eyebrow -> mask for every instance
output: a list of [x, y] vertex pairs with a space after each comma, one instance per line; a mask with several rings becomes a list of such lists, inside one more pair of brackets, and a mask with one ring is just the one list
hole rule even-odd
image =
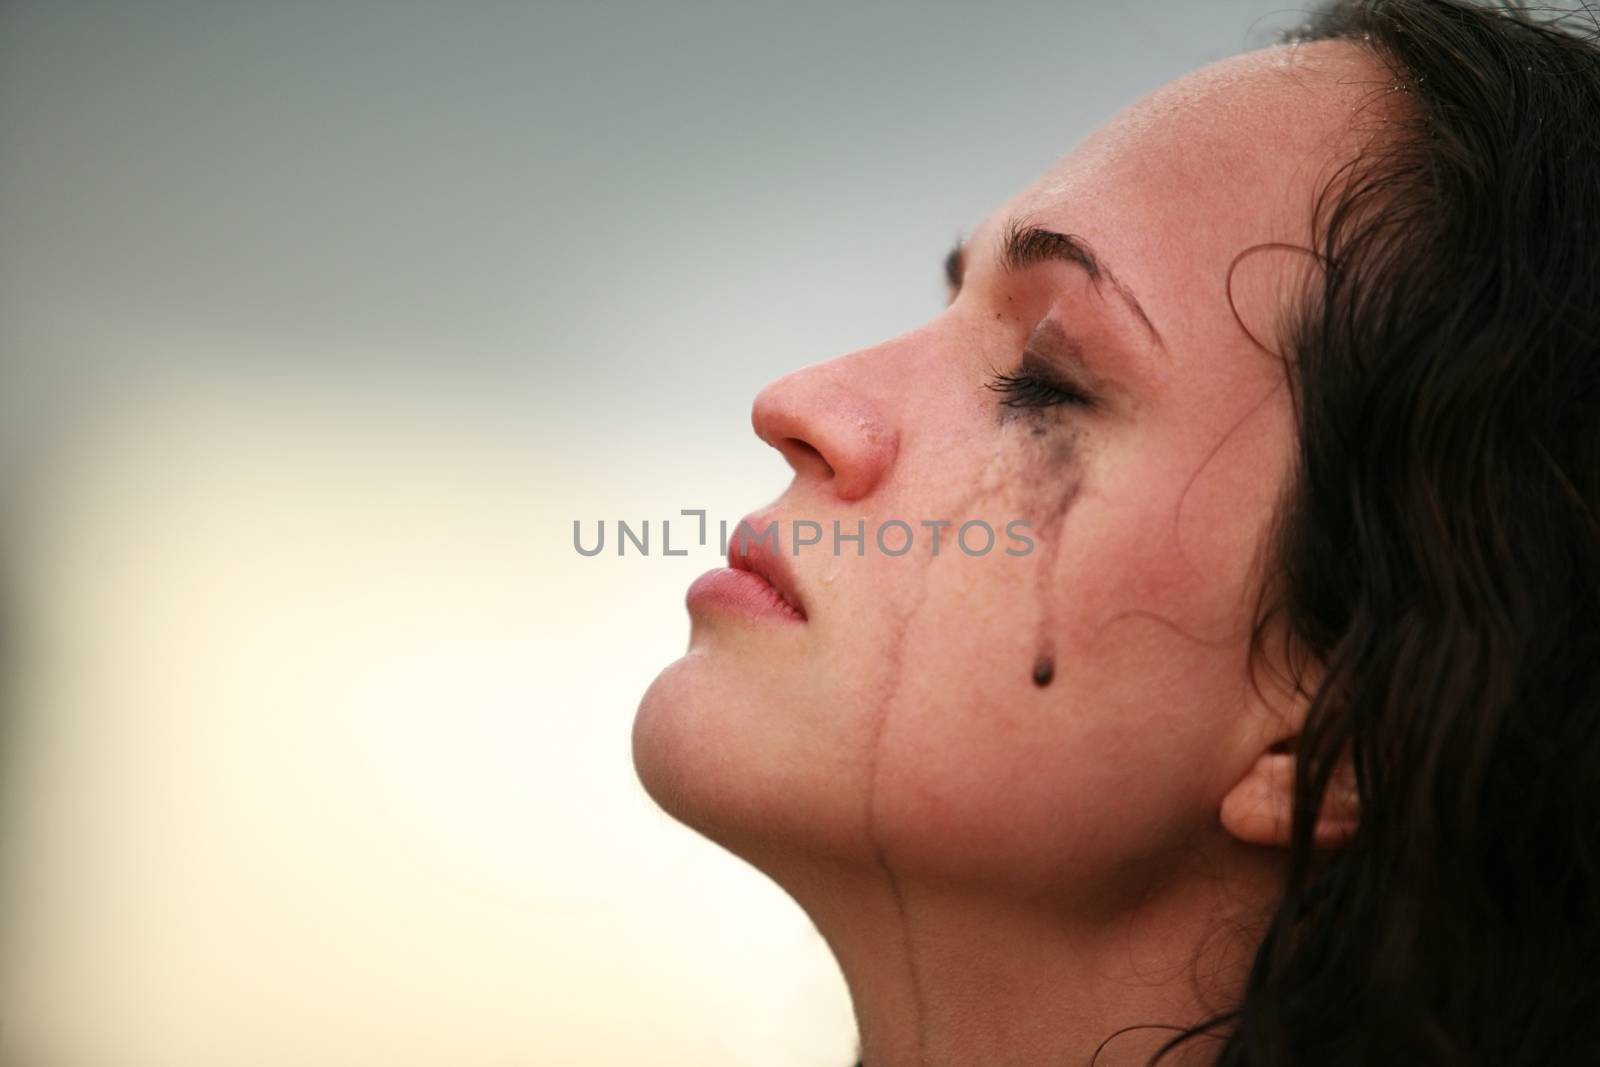
[[[1000, 257], [1001, 264], [1009, 273], [1019, 272], [1037, 263], [1051, 261], [1065, 262], [1081, 267], [1095, 283], [1106, 280], [1159, 344], [1165, 347], [1162, 337], [1132, 292], [1115, 274], [1106, 263], [1097, 257], [1082, 238], [1034, 226], [1021, 219], [1013, 219], [1007, 226]], [[964, 277], [966, 262], [964, 249], [959, 240], [945, 259], [944, 270], [947, 283], [952, 290], [959, 291]]]

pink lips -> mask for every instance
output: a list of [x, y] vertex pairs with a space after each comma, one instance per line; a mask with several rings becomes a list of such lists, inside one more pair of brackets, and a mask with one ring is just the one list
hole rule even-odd
[[743, 521], [758, 535], [741, 539], [736, 532], [730, 539], [728, 549], [728, 566], [707, 572], [690, 585], [686, 600], [691, 611], [716, 607], [730, 608], [747, 614], [804, 623], [807, 617], [786, 558], [775, 550], [771, 539], [758, 539], [770, 520], [764, 517], [752, 516]]
[[691, 612], [718, 608], [731, 609], [747, 614], [804, 623], [806, 617], [785, 600], [769, 582], [754, 572], [724, 566], [707, 572], [690, 585], [686, 599]]

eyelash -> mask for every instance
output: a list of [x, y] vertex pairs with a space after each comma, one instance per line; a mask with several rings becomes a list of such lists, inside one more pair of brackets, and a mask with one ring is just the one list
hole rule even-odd
[[987, 387], [1003, 396], [1000, 403], [1006, 407], [1028, 409], [1043, 409], [1062, 405], [1085, 408], [1093, 407], [1093, 400], [1081, 390], [1061, 380], [1032, 371], [1020, 369], [1014, 372], [992, 371]]

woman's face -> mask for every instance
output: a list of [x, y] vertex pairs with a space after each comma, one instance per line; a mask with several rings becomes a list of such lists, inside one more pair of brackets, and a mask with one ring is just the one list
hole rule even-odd
[[[1268, 49], [1216, 64], [1164, 87], [1117, 117], [979, 226], [960, 247], [949, 306], [917, 330], [775, 380], [755, 398], [754, 430], [795, 468], [791, 487], [758, 516], [779, 522], [781, 553], [804, 621], [715, 594], [691, 595], [691, 647], [646, 693], [635, 727], [635, 762], [646, 788], [669, 812], [773, 871], [798, 856], [890, 867], [903, 876], [1109, 901], [1217, 829], [1219, 803], [1282, 724], [1251, 687], [1246, 658], [1259, 581], [1257, 554], [1294, 457], [1292, 410], [1275, 334], [1289, 287], [1302, 279], [1307, 257], [1275, 249], [1235, 259], [1261, 243], [1313, 244], [1308, 213], [1316, 187], [1352, 154], [1350, 122], [1382, 72], [1348, 44]], [[903, 556], [880, 551], [873, 534], [889, 519], [908, 524], [915, 540]], [[795, 523], [819, 523], [823, 539], [792, 554]], [[976, 527], [961, 550], [957, 527], [976, 518], [997, 531], [992, 550]], [[865, 545], [832, 542], [834, 520], [850, 535], [865, 521]], [[906, 535], [894, 526], [883, 537], [896, 552]]]

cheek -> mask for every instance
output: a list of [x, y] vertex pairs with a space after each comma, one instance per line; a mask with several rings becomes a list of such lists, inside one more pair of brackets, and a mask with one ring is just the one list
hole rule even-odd
[[[1225, 762], [1225, 712], [1242, 698], [1234, 657], [1196, 646], [1160, 620], [1160, 601], [1104, 629], [1078, 614], [1087, 604], [1057, 604], [1054, 679], [1040, 688], [1026, 672], [1046, 617], [1032, 595], [1033, 575], [1024, 572], [986, 583], [981, 596], [954, 580], [930, 589], [930, 604], [907, 637], [907, 683], [885, 716], [874, 780], [873, 825], [880, 847], [898, 868], [931, 876], [1053, 891], [1069, 888], [1119, 899], [1130, 890], [1126, 880], [1148, 875], [1147, 859], [1173, 856], [1213, 820], [1218, 766]], [[1109, 560], [1092, 579], [1109, 587], [1116, 577]]]
[[[1160, 448], [1108, 470], [1109, 459], [1057, 449], [1024, 463], [1017, 484], [1029, 487], [1038, 545], [1035, 558], [998, 566], [930, 570], [926, 604], [906, 636], [906, 686], [885, 719], [876, 778], [874, 824], [882, 846], [897, 863], [947, 877], [1117, 895], [1214, 826], [1219, 799], [1235, 776], [1232, 726], [1248, 696], [1249, 562], [1271, 506], [1277, 474], [1255, 462], [1206, 473], [1204, 452], [1175, 462]], [[1041, 688], [1032, 677], [1042, 647], [1053, 657], [1051, 684]]]

